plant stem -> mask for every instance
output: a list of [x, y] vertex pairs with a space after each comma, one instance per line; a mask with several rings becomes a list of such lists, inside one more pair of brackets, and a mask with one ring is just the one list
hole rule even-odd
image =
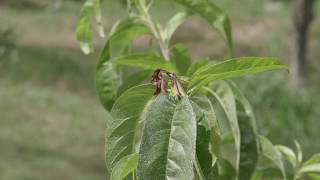
[[140, 0], [138, 6], [141, 14], [143, 18], [145, 25], [149, 27], [154, 37], [158, 42], [162, 56], [163, 56], [168, 62], [170, 58], [169, 56], [169, 52], [168, 47], [165, 42], [165, 41], [161, 34], [161, 31], [152, 20], [152, 19], [148, 11], [148, 9], [146, 5], [142, 2]]

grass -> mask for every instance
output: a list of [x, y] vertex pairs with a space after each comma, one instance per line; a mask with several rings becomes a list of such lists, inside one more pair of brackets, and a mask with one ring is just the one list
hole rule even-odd
[[95, 56], [83, 56], [78, 50], [59, 48], [42, 47], [28, 46], [30, 47], [22, 46], [18, 46], [18, 57], [14, 60], [6, 62], [6, 71], [0, 72], [3, 77], [9, 78], [15, 82], [35, 82], [47, 86], [57, 86], [61, 88], [71, 89], [75, 91], [84, 91], [93, 94], [95, 93], [94, 88], [94, 80]]
[[[73, 32], [76, 24], [81, 4], [66, 0], [65, 6], [58, 12], [52, 12], [47, 8], [29, 9], [25, 8], [17, 9], [4, 6], [0, 6], [0, 19], [4, 19], [14, 27], [18, 54], [17, 58], [0, 60], [0, 179], [11, 180], [29, 179], [34, 180], [66, 179], [71, 180], [104, 179], [105, 175], [104, 156], [104, 133], [105, 125], [108, 115], [102, 108], [97, 99], [94, 88], [94, 69], [98, 53], [88, 56], [81, 54]], [[305, 94], [298, 98], [290, 93], [287, 83], [289, 77], [287, 73], [276, 73], [272, 72], [254, 77], [248, 77], [237, 80], [242, 89], [253, 104], [260, 132], [269, 137], [276, 143], [291, 145], [294, 138], [300, 140], [307, 155], [319, 151], [320, 147], [316, 142], [320, 125], [317, 120], [320, 115], [318, 111], [320, 107], [320, 96], [316, 93], [320, 88], [317, 84], [320, 72], [316, 60], [320, 55], [317, 50], [320, 46], [319, 41], [319, 17], [312, 26], [310, 51], [311, 66], [313, 87]], [[270, 1], [266, 0], [215, 0], [218, 4], [230, 14], [232, 22], [235, 46], [234, 56], [273, 56], [282, 58], [288, 62], [288, 35], [290, 26], [291, 4], [280, 2], [271, 8]], [[197, 18], [193, 18], [185, 24], [175, 34], [173, 42], [179, 42], [186, 43], [195, 58], [204, 57], [219, 59], [224, 57], [225, 47], [223, 40], [207, 25]], [[105, 0], [104, 23], [108, 30], [116, 19], [123, 16], [124, 8], [113, 0]], [[155, 1], [154, 17], [163, 23], [172, 14], [163, 12], [174, 12], [179, 11], [182, 7], [170, 5], [169, 0]], [[96, 38], [95, 43], [98, 52], [103, 45], [103, 40]], [[320, 10], [320, 2], [316, 8]]]
[[47, 87], [28, 82], [24, 83], [13, 83], [9, 80], [2, 79], [0, 82], [0, 112], [1, 116], [0, 137], [0, 152], [1, 156], [0, 167], [0, 179], [31, 179], [29, 180], [58, 179], [78, 180], [85, 179], [103, 179], [105, 175], [104, 163], [103, 158], [105, 121], [108, 116], [102, 109], [96, 99], [87, 94], [77, 93], [63, 89]]

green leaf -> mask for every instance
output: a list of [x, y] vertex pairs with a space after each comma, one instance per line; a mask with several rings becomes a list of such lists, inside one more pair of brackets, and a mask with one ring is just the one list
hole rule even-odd
[[233, 46], [232, 40], [231, 27], [230, 21], [227, 15], [218, 7], [211, 1], [209, 0], [176, 0], [174, 1], [186, 7], [193, 12], [198, 14], [204, 19], [221, 34], [226, 42], [230, 54], [231, 54]]
[[165, 29], [164, 35], [167, 43], [169, 46], [170, 40], [171, 38], [174, 33], [178, 27], [192, 15], [192, 13], [186, 12], [180, 12], [178, 13], [170, 19]]
[[[120, 21], [113, 27], [112, 31], [109, 36], [109, 39], [106, 44], [100, 56], [99, 61], [96, 68], [96, 87], [100, 100], [106, 109], [110, 110], [117, 96], [118, 89], [121, 85], [121, 79], [120, 75], [116, 72], [115, 67], [109, 60], [113, 57], [123, 53], [125, 49], [132, 40], [139, 36], [148, 32], [148, 29], [142, 25], [137, 23], [135, 18], [127, 18]], [[123, 91], [123, 87], [121, 90]]]
[[303, 155], [301, 146], [297, 140], [294, 141], [296, 147], [297, 155], [297, 160], [299, 167], [301, 164], [303, 159]]
[[312, 156], [308, 161], [304, 163], [302, 167], [300, 169], [298, 173], [298, 177], [302, 177], [303, 175], [307, 175], [312, 179], [319, 179], [320, 176], [316, 176], [311, 174], [316, 174], [320, 175], [320, 167], [319, 158], [319, 154], [315, 154], [317, 155]]
[[119, 56], [122, 56], [125, 50], [132, 41], [136, 38], [140, 36], [149, 32], [149, 29], [144, 25], [138, 22], [136, 18], [125, 18], [114, 25], [109, 35], [109, 38], [105, 45], [105, 46], [100, 56], [98, 66], [102, 64], [106, 61], [108, 61], [112, 58]]
[[140, 157], [137, 172], [137, 176], [139, 180], [159, 180], [174, 179], [193, 180], [193, 163], [195, 159], [196, 131], [196, 123], [195, 116], [188, 98], [184, 97], [180, 100], [176, 100], [175, 97], [171, 97], [167, 95], [159, 94], [150, 106], [147, 111], [144, 129], [140, 149]]
[[233, 59], [218, 63], [205, 66], [199, 69], [194, 73], [192, 77], [191, 82], [188, 88], [191, 92], [196, 88], [199, 88], [211, 82], [218, 80], [236, 77], [244, 75], [253, 74], [261, 72], [279, 69], [287, 69], [287, 66], [283, 64], [278, 60], [274, 58], [269, 58], [247, 57], [239, 58]]
[[139, 158], [139, 154], [135, 153], [124, 157], [116, 163], [116, 164], [113, 169], [111, 177], [111, 180], [121, 180], [125, 178], [128, 175], [134, 171], [137, 167], [138, 162]]
[[[196, 154], [198, 161], [200, 167], [199, 167], [205, 179], [209, 180], [214, 179], [218, 175], [216, 171], [216, 167], [214, 167], [215, 162], [219, 153], [220, 140], [219, 133], [219, 129], [216, 124], [217, 124], [216, 118], [212, 108], [209, 109], [209, 111], [202, 109], [199, 105], [194, 102], [191, 102], [194, 112], [196, 116], [197, 126], [197, 131], [196, 150]], [[216, 150], [215, 152], [210, 152], [210, 148]], [[211, 103], [207, 99], [207, 103]]]
[[104, 28], [102, 24], [101, 5], [101, 1], [99, 0], [87, 0], [84, 4], [81, 10], [80, 15], [79, 21], [77, 25], [76, 32], [77, 38], [80, 43], [80, 46], [83, 52], [86, 54], [93, 52], [93, 48], [91, 44], [92, 38], [92, 32], [93, 30], [91, 20], [94, 14], [95, 14], [96, 20], [98, 27], [98, 31], [101, 37], [105, 37]]
[[320, 163], [320, 153], [316, 153], [318, 154], [315, 154], [303, 164], [303, 166], [312, 165], [310, 164]]
[[111, 111], [112, 119], [107, 123], [106, 136], [106, 160], [107, 168], [108, 172], [112, 172], [113, 169], [119, 160], [126, 156], [131, 154], [137, 152], [136, 147], [138, 144], [140, 137], [140, 128], [143, 124], [143, 117], [149, 104], [152, 100], [154, 90], [152, 85], [148, 84], [149, 85], [142, 85], [131, 88], [125, 92], [118, 98], [113, 106]]
[[320, 174], [309, 173], [308, 176], [310, 180], [320, 180]]
[[[142, 35], [147, 34], [149, 33], [149, 29], [144, 25], [137, 22], [136, 21], [138, 20], [132, 19], [128, 19], [127, 22], [122, 22], [125, 24], [118, 25], [118, 30], [114, 33], [110, 39], [110, 52], [112, 57], [115, 58], [113, 57], [123, 56], [129, 44], [136, 38]], [[129, 23], [126, 26], [125, 23]]]
[[[265, 180], [274, 180], [283, 179], [281, 171], [280, 172], [279, 168], [275, 168], [271, 166], [272, 167], [268, 166], [264, 167], [264, 166], [261, 167], [262, 166], [258, 167], [257, 168], [254, 175], [250, 180], [257, 180], [254, 178], [259, 178]], [[291, 179], [293, 177], [292, 175], [287, 173], [287, 174], [291, 177], [287, 179]], [[262, 178], [261, 176], [262, 174]]]
[[94, 8], [96, 19], [96, 23], [97, 21], [99, 35], [103, 38], [105, 37], [105, 32], [102, 22], [101, 4], [103, 2], [100, 0], [92, 0], [90, 1], [94, 1]]
[[254, 175], [249, 179], [252, 180], [262, 180], [263, 176], [263, 172], [259, 171], [255, 172]]
[[205, 59], [204, 60], [200, 60], [192, 64], [191, 65], [188, 69], [186, 73], [187, 76], [189, 77], [193, 76], [194, 73], [199, 69], [209, 64], [209, 60]]
[[196, 114], [198, 124], [198, 128], [199, 126], [203, 127], [206, 131], [210, 131], [210, 138], [209, 150], [212, 155], [213, 162], [212, 166], [214, 163], [215, 159], [220, 157], [220, 148], [222, 141], [220, 125], [218, 122], [214, 109], [213, 105], [209, 98], [205, 96], [199, 96], [197, 97], [193, 97], [194, 102], [196, 102], [196, 103], [199, 108], [196, 107], [192, 107], [198, 112], [194, 114]]
[[236, 103], [235, 98], [231, 89], [231, 88], [224, 83], [225, 84], [220, 84], [215, 91], [210, 88], [206, 87], [203, 88], [208, 92], [210, 98], [213, 98], [218, 102], [227, 118], [229, 125], [230, 125], [235, 144], [236, 157], [235, 162], [235, 166], [236, 172], [239, 172], [240, 154], [240, 131], [237, 116], [236, 107]]
[[228, 160], [223, 159], [219, 159], [218, 162], [219, 176], [218, 180], [233, 180], [237, 178], [237, 173], [233, 166], [232, 165]]
[[152, 73], [148, 70], [144, 70], [146, 71], [139, 71], [130, 75], [127, 79], [124, 80], [123, 84], [119, 87], [117, 95], [119, 96], [128, 89], [134, 86], [141, 84], [148, 78], [150, 78]]
[[294, 168], [298, 167], [297, 166], [297, 158], [294, 152], [294, 151], [287, 147], [282, 145], [277, 145], [275, 146], [278, 150], [279, 151], [280, 151], [292, 166]]
[[272, 161], [280, 170], [282, 174], [284, 179], [286, 180], [287, 179], [284, 165], [280, 151], [276, 148], [275, 147], [266, 137], [260, 136], [259, 137], [259, 141], [261, 145], [262, 153], [265, 157]]
[[91, 46], [92, 34], [92, 30], [91, 19], [93, 15], [94, 11], [94, 3], [90, 1], [86, 1], [83, 6], [81, 10], [80, 15], [79, 21], [76, 28], [76, 33], [77, 39], [80, 43], [80, 48], [82, 49], [83, 53], [88, 54], [93, 51], [92, 44]]
[[[255, 134], [255, 136], [258, 136], [256, 121], [256, 118], [255, 118], [253, 109], [249, 101], [242, 92], [237, 85], [233, 82], [229, 80], [225, 82], [227, 82], [231, 88], [236, 99], [243, 107], [246, 114], [250, 119], [250, 122], [253, 129], [253, 131]], [[259, 144], [257, 141], [257, 146], [259, 146]], [[259, 148], [258, 149], [259, 151]]]
[[320, 163], [316, 163], [318, 164], [313, 164], [302, 167], [299, 172], [300, 174], [309, 173], [320, 173]]
[[120, 65], [124, 65], [134, 67], [139, 67], [145, 69], [154, 70], [159, 68], [162, 69], [166, 70], [170, 72], [177, 72], [176, 67], [168, 61], [160, 57], [154, 55], [148, 54], [133, 54], [135, 55], [130, 55], [112, 59], [112, 63], [115, 64]]
[[236, 85], [236, 84], [230, 81], [227, 81], [229, 86], [230, 86], [238, 103], [237, 105], [238, 119], [239, 124], [240, 128], [241, 140], [240, 166], [239, 179], [250, 179], [251, 175], [254, 171], [257, 164], [258, 158], [259, 148], [259, 144], [257, 140], [257, 132], [256, 123], [252, 108], [248, 100], [241, 91]]
[[[206, 178], [203, 171], [202, 170], [197, 156], [195, 157], [194, 168], [195, 173], [194, 171], [194, 178], [192, 179], [199, 180], [206, 180]], [[214, 169], [217, 170], [217, 168]]]
[[255, 131], [254, 133], [254, 128], [251, 123], [250, 118], [246, 112], [245, 109], [241, 103], [237, 103], [237, 114], [241, 137], [240, 155], [239, 174], [239, 180], [247, 180], [251, 178], [257, 165], [258, 159], [258, 154], [257, 139]]
[[188, 69], [191, 64], [191, 57], [189, 52], [187, 48], [182, 44], [177, 44], [172, 48], [171, 52], [172, 54], [172, 61], [175, 65], [180, 73], [181, 75], [185, 75]]
[[119, 75], [117, 74], [114, 66], [111, 62], [107, 61], [96, 69], [96, 87], [100, 100], [102, 104], [105, 108], [106, 110], [110, 110], [117, 96], [117, 90], [120, 86], [120, 84], [121, 84]]

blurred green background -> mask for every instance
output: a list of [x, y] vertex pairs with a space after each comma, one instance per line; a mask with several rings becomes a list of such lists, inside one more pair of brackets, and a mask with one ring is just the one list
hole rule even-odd
[[[105, 121], [108, 115], [101, 107], [94, 90], [94, 74], [95, 64], [104, 40], [95, 35], [96, 53], [88, 56], [83, 55], [80, 50], [74, 34], [74, 30], [83, 0], [0, 0], [0, 180], [54, 180], [58, 179], [69, 180], [84, 180], [105, 179], [104, 150], [104, 137]], [[252, 103], [258, 123], [259, 131], [271, 139], [276, 144], [280, 143], [293, 147], [293, 140], [296, 139], [301, 142], [306, 156], [316, 152], [320, 152], [320, 93], [320, 60], [320, 13], [320, 2], [315, 7], [316, 17], [311, 27], [308, 53], [310, 81], [309, 86], [304, 93], [297, 95], [292, 94], [288, 84], [289, 76], [287, 72], [271, 72], [255, 76], [250, 76], [235, 80]], [[272, 56], [281, 58], [284, 62], [288, 63], [290, 55], [289, 47], [292, 24], [293, 5], [292, 1], [252, 0], [215, 0], [216, 3], [230, 15], [233, 28], [234, 48], [234, 56]], [[218, 60], [223, 58], [226, 50], [223, 40], [203, 22], [196, 17], [181, 26], [175, 34], [174, 42], [186, 43], [192, 53], [194, 58], [207, 57]], [[125, 14], [125, 7], [121, 0], [107, 0], [104, 4], [104, 24], [108, 30], [113, 23]], [[155, 19], [163, 22], [181, 8], [173, 5], [169, 0], [157, 0], [152, 11]], [[140, 38], [135, 43], [142, 47], [147, 44], [146, 39]]]

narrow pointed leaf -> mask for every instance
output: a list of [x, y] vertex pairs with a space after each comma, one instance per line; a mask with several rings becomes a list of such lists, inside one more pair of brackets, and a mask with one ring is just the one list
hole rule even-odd
[[[250, 119], [250, 122], [254, 132], [257, 137], [258, 135], [256, 122], [256, 118], [255, 118], [253, 109], [249, 101], [243, 93], [235, 83], [229, 80], [227, 82], [231, 88], [237, 101], [241, 104], [244, 109], [244, 110], [246, 114]], [[258, 145], [257, 146], [260, 144], [257, 142]]]
[[194, 73], [190, 84], [188, 88], [189, 90], [195, 88], [195, 87], [199, 88], [211, 82], [218, 80], [237, 77], [244, 75], [254, 74], [256, 73], [273, 70], [280, 69], [287, 69], [287, 66], [283, 64], [278, 60], [273, 58], [266, 58], [248, 57], [243, 58], [239, 58], [228, 60], [220, 63], [212, 64], [208, 65], [210, 66], [205, 66], [201, 68]]
[[278, 150], [279, 151], [280, 151], [292, 166], [294, 168], [298, 167], [297, 166], [297, 158], [294, 152], [294, 151], [287, 147], [282, 145], [277, 145], [275, 146]]
[[200, 60], [192, 64], [191, 65], [188, 69], [186, 73], [187, 76], [189, 77], [193, 76], [194, 73], [199, 69], [209, 64], [209, 60], [205, 59], [204, 60]]
[[178, 44], [174, 46], [171, 51], [172, 53], [172, 59], [173, 63], [177, 68], [181, 75], [185, 75], [187, 71], [191, 64], [191, 56], [188, 50], [185, 46], [181, 44]]
[[86, 54], [93, 52], [93, 48], [91, 44], [93, 31], [92, 24], [91, 20], [92, 20], [93, 15], [95, 14], [96, 20], [98, 27], [98, 31], [101, 37], [105, 38], [104, 28], [102, 24], [101, 4], [101, 0], [87, 0], [84, 4], [81, 10], [80, 15], [79, 21], [77, 25], [76, 32], [77, 38], [80, 43], [80, 46], [83, 52]]
[[185, 21], [192, 15], [192, 13], [186, 12], [180, 12], [178, 13], [170, 19], [167, 25], [165, 30], [165, 34], [164, 35], [167, 42], [169, 45], [169, 42], [172, 36], [179, 26]]
[[221, 34], [224, 39], [225, 40], [229, 50], [229, 54], [230, 52], [231, 54], [233, 45], [232, 41], [231, 26], [230, 21], [227, 15], [218, 7], [211, 1], [207, 0], [176, 0], [174, 1], [184, 6], [189, 10], [199, 15], [204, 19]]
[[299, 173], [301, 174], [308, 173], [320, 173], [320, 163], [316, 163], [318, 164], [313, 164], [305, 166], [304, 167], [300, 169]]
[[284, 165], [280, 151], [276, 148], [275, 147], [268, 139], [262, 136], [259, 136], [259, 141], [261, 145], [262, 153], [265, 157], [272, 161], [280, 170], [282, 174], [284, 179], [286, 180], [287, 179]]
[[[214, 152], [215, 153], [214, 155], [212, 151], [211, 153], [209, 149], [219, 149], [220, 143], [221, 142], [217, 141], [216, 134], [220, 133], [214, 131], [220, 130], [216, 128], [218, 127], [213, 127], [212, 123], [216, 123], [215, 115], [213, 111], [208, 111], [204, 109], [202, 109], [199, 105], [194, 102], [192, 102], [192, 106], [196, 116], [197, 124], [197, 130], [196, 151], [196, 155], [198, 162], [200, 170], [202, 173], [205, 179], [203, 180], [209, 180], [214, 179], [218, 175], [214, 166], [219, 152]], [[214, 147], [210, 148], [210, 146]]]
[[94, 11], [94, 3], [90, 1], [86, 1], [81, 10], [80, 15], [79, 21], [76, 28], [76, 33], [77, 39], [80, 43], [80, 48], [82, 49], [83, 53], [88, 54], [93, 51], [92, 44], [91, 46], [92, 34], [93, 29], [92, 31], [91, 19], [93, 15]]
[[161, 180], [174, 179], [193, 180], [193, 165], [195, 153], [196, 137], [196, 123], [195, 116], [190, 103], [188, 99], [184, 96], [181, 100], [177, 100], [173, 97], [167, 96], [169, 95], [159, 94], [149, 107], [146, 116], [145, 125], [140, 148], [140, 157], [138, 165], [137, 174], [138, 180]]
[[113, 169], [111, 177], [111, 180], [121, 180], [125, 178], [128, 175], [134, 171], [137, 167], [139, 156], [140, 155], [136, 153], [124, 157], [116, 163], [116, 164]]
[[253, 173], [257, 164], [258, 152], [258, 146], [256, 134], [256, 130], [254, 118], [251, 107], [247, 100], [243, 95], [239, 89], [232, 83], [230, 82], [225, 85], [228, 85], [232, 91], [237, 101], [237, 117], [240, 130], [241, 143], [240, 147], [240, 154], [239, 175], [239, 179], [249, 179]]
[[103, 38], [105, 37], [105, 32], [102, 22], [101, 4], [101, 0], [92, 0], [90, 1], [94, 1], [94, 8], [96, 19], [97, 24], [98, 28], [99, 35]]
[[[122, 24], [117, 27], [120, 29], [115, 32], [110, 39], [110, 52], [112, 57], [114, 57], [123, 56], [126, 49], [127, 49], [128, 45], [130, 45], [134, 39], [142, 35], [148, 34], [149, 33], [149, 29], [144, 25], [139, 23], [134, 19], [128, 19], [129, 22], [123, 22], [125, 23], [129, 23], [126, 25], [127, 24]], [[134, 23], [132, 24], [128, 24], [130, 23]]]
[[130, 55], [112, 59], [112, 63], [115, 64], [120, 65], [124, 65], [134, 67], [139, 67], [145, 69], [154, 70], [159, 68], [162, 69], [166, 70], [170, 72], [177, 72], [177, 70], [175, 66], [168, 61], [160, 57], [154, 55], [148, 54], [137, 54], [133, 55]]
[[296, 139], [294, 142], [296, 147], [297, 161], [297, 162], [299, 165], [300, 166], [302, 162], [303, 158], [303, 156], [302, 149], [300, 144]]
[[[121, 85], [121, 79], [120, 75], [116, 71], [115, 65], [111, 64], [110, 59], [115, 56], [123, 53], [124, 50], [133, 39], [139, 36], [148, 32], [148, 30], [142, 24], [137, 24], [135, 19], [131, 18], [128, 18], [121, 21], [114, 27], [104, 48], [100, 56], [99, 61], [96, 68], [96, 88], [101, 102], [107, 110], [110, 110], [117, 96], [118, 89]], [[116, 45], [117, 48], [113, 47]]]
[[235, 158], [236, 156], [235, 163], [235, 168], [237, 172], [239, 171], [240, 155], [240, 130], [237, 117], [236, 108], [236, 103], [235, 98], [232, 91], [230, 87], [225, 84], [220, 84], [215, 91], [207, 87], [203, 87], [208, 93], [210, 98], [214, 98], [218, 102], [227, 118], [229, 124], [231, 128], [233, 137], [235, 144], [235, 149], [236, 153]]
[[305, 166], [306, 166], [311, 164], [320, 163], [320, 153], [316, 153], [318, 154], [315, 154], [302, 165]]
[[125, 18], [114, 25], [109, 35], [109, 38], [105, 45], [105, 46], [100, 56], [98, 66], [106, 61], [108, 61], [112, 58], [123, 55], [124, 51], [131, 42], [136, 38], [140, 36], [149, 32], [148, 28], [144, 25], [138, 22], [136, 18]]
[[220, 156], [220, 148], [222, 141], [220, 125], [217, 119], [213, 105], [209, 98], [206, 96], [202, 96], [204, 97], [197, 96], [199, 97], [194, 97], [193, 100], [196, 104], [195, 108], [193, 103], [194, 112], [195, 111], [197, 111], [197, 113], [195, 113], [197, 118], [198, 126], [203, 126], [206, 131], [210, 131], [210, 137], [209, 150], [212, 155], [212, 159], [213, 159], [212, 163], [214, 164], [215, 159], [219, 158]]
[[140, 128], [143, 124], [143, 115], [147, 109], [148, 105], [152, 100], [153, 94], [153, 89], [152, 85], [141, 85], [129, 89], [120, 96], [117, 100], [112, 108], [111, 113], [113, 118], [107, 123], [106, 136], [106, 158], [107, 170], [111, 172], [119, 160], [124, 157], [131, 154], [136, 152], [136, 145], [140, 138], [139, 135]]
[[256, 123], [252, 108], [249, 102], [238, 87], [237, 87], [235, 83], [228, 81], [228, 84], [231, 88], [238, 103], [237, 107], [239, 126], [240, 126], [241, 142], [241, 150], [239, 174], [239, 179], [250, 179], [250, 178], [254, 171], [258, 161], [259, 145], [258, 141], [258, 137]]
[[258, 150], [256, 133], [254, 132], [254, 128], [251, 123], [250, 118], [246, 112], [242, 104], [238, 102], [237, 105], [237, 114], [241, 137], [240, 155], [239, 174], [239, 180], [247, 180], [251, 178], [257, 165], [258, 159]]
[[117, 96], [117, 90], [120, 86], [120, 78], [118, 74], [117, 74], [114, 66], [111, 62], [107, 61], [106, 60], [96, 71], [96, 86], [99, 97], [102, 104], [105, 108], [105, 109], [110, 110]]

